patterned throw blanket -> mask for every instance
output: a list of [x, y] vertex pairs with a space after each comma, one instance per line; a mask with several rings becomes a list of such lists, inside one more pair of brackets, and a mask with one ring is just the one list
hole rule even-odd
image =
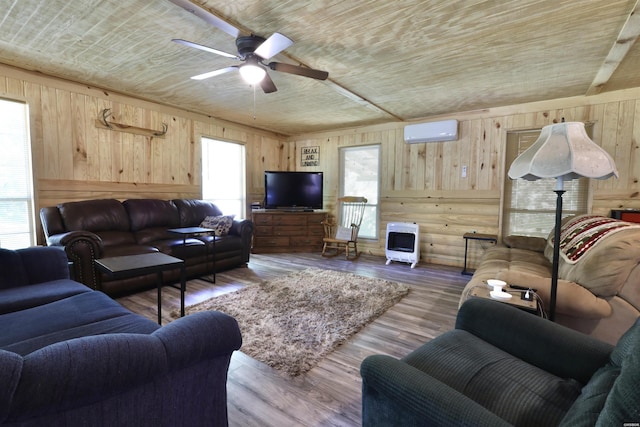
[[633, 228], [640, 228], [640, 225], [630, 223], [607, 217], [584, 215], [570, 221], [563, 226], [561, 230], [560, 241], [560, 252], [567, 263], [574, 264], [593, 247], [607, 236], [626, 229]]

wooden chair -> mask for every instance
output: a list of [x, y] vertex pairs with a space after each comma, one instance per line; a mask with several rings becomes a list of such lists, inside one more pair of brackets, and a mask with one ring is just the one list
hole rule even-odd
[[[324, 232], [322, 256], [335, 256], [344, 251], [346, 259], [356, 259], [359, 255], [357, 248], [357, 239], [365, 208], [367, 201], [366, 197], [345, 196], [338, 199], [337, 213], [340, 219], [340, 224], [331, 220], [326, 220], [322, 222], [324, 228]], [[353, 249], [353, 255], [350, 254]]]

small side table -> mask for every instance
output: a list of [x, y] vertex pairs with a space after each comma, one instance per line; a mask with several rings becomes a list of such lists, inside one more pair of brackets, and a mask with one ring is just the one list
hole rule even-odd
[[101, 271], [116, 278], [126, 278], [151, 273], [157, 273], [157, 302], [158, 324], [162, 324], [161, 307], [162, 299], [161, 292], [163, 285], [162, 271], [180, 268], [180, 295], [181, 317], [185, 314], [184, 299], [186, 284], [186, 277], [185, 264], [183, 260], [170, 256], [160, 252], [142, 254], [94, 259], [95, 266]]
[[536, 314], [538, 314], [538, 303], [536, 297], [529, 301], [522, 299], [521, 296], [526, 291], [518, 289], [513, 289], [508, 287], [503, 290], [512, 295], [512, 298], [507, 300], [499, 300], [495, 299], [490, 296], [490, 290], [487, 285], [479, 285], [470, 289], [469, 294], [470, 297], [477, 297], [492, 300], [514, 306], [520, 309]]
[[[186, 238], [192, 236], [199, 234], [206, 233], [212, 233], [212, 278], [211, 283], [215, 283], [216, 272], [215, 271], [215, 252], [216, 238], [214, 229], [199, 227], [184, 227], [180, 228], [169, 229], [166, 231], [176, 234], [183, 236], [183, 245], [186, 245]], [[205, 259], [208, 259], [209, 256], [207, 243], [205, 241]], [[207, 265], [205, 268], [209, 265], [207, 261]], [[204, 279], [208, 281], [208, 279]]]
[[468, 241], [471, 240], [488, 241], [493, 243], [497, 243], [497, 236], [495, 235], [475, 233], [466, 233], [462, 236], [465, 240], [464, 266], [461, 274], [466, 275], [472, 275], [473, 271], [467, 270]]

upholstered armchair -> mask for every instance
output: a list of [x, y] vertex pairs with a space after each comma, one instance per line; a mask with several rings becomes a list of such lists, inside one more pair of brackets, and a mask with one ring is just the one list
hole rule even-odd
[[384, 355], [366, 357], [361, 366], [363, 389], [363, 426], [404, 426], [568, 426], [619, 425], [640, 422], [640, 318], [614, 347], [596, 339], [502, 303], [477, 298], [466, 301], [458, 313], [455, 329], [437, 337], [400, 360]]

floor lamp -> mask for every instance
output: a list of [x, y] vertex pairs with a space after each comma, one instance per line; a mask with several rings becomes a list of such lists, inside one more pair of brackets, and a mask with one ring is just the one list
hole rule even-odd
[[549, 319], [554, 322], [557, 291], [560, 248], [560, 230], [562, 218], [562, 197], [564, 193], [563, 182], [583, 177], [598, 179], [606, 179], [612, 176], [619, 176], [612, 158], [608, 153], [590, 139], [585, 130], [584, 124], [580, 122], [564, 122], [545, 126], [537, 140], [526, 150], [515, 159], [510, 168], [508, 174], [509, 178], [516, 179], [535, 180], [549, 178], [556, 178], [556, 187], [554, 191], [557, 195], [554, 235], [553, 257], [549, 314]]

